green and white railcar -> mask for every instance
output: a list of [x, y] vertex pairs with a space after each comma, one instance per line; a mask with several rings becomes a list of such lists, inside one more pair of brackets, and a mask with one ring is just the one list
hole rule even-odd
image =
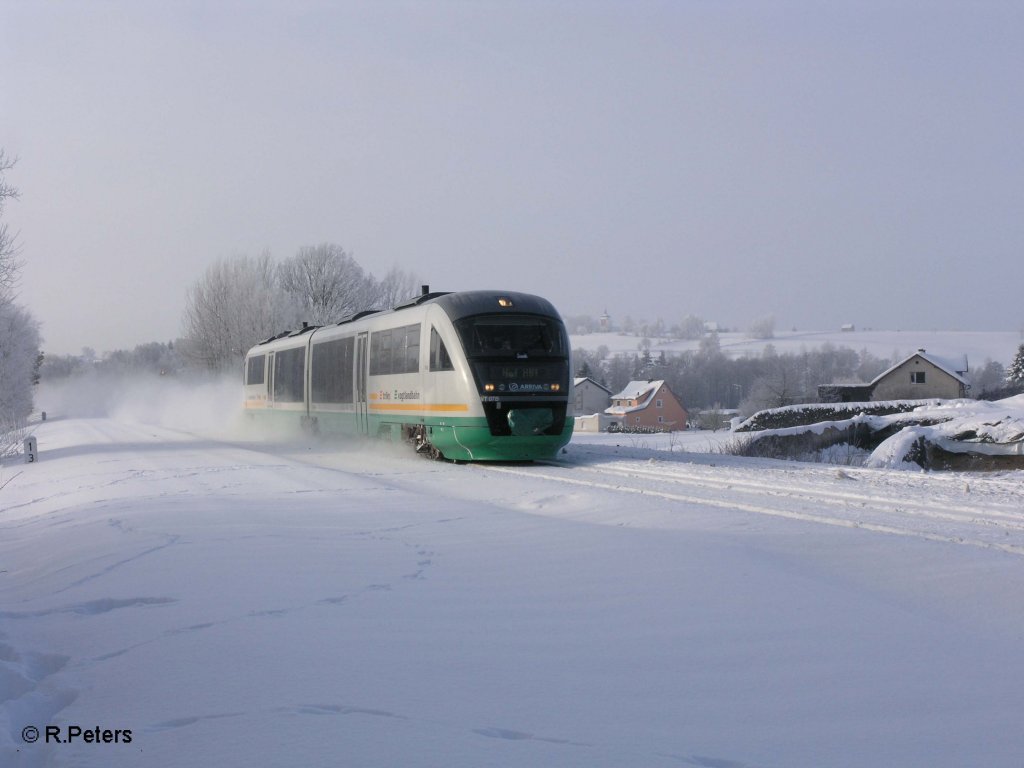
[[331, 326], [299, 329], [254, 346], [247, 354], [244, 365], [245, 407], [254, 418], [299, 423], [325, 434], [370, 435], [412, 442], [418, 451], [454, 460], [526, 460], [553, 457], [570, 440], [573, 420], [570, 411], [570, 348], [565, 328], [555, 308], [545, 298], [513, 292], [475, 291], [443, 294], [427, 293], [392, 310], [360, 314]]

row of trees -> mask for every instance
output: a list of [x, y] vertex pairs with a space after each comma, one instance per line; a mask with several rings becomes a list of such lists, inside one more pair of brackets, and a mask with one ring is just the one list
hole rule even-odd
[[[703, 337], [698, 350], [669, 355], [663, 352], [654, 357], [648, 349], [632, 354], [611, 356], [606, 346], [591, 350], [574, 350], [576, 375], [592, 377], [617, 393], [632, 379], [664, 379], [673, 391], [680, 395], [690, 410], [736, 409], [745, 417], [759, 410], [818, 400], [818, 386], [836, 381], [870, 381], [898, 361], [878, 357], [865, 350], [858, 352], [850, 348], [825, 344], [814, 350], [780, 354], [768, 343], [760, 356], [729, 358], [721, 350], [716, 333]], [[998, 362], [988, 361], [972, 374], [972, 396], [986, 398], [1004, 397], [1024, 390], [1024, 348], [1018, 354], [1021, 376], [1017, 379]]]
[[6, 174], [17, 162], [0, 149], [0, 457], [15, 448], [33, 406], [32, 389], [38, 378], [40, 337], [39, 326], [29, 311], [16, 301], [16, 291], [21, 265], [16, 238], [2, 218], [6, 202], [18, 198], [18, 190], [7, 181]]
[[416, 293], [417, 278], [395, 267], [379, 279], [367, 272], [338, 245], [329, 244], [300, 248], [295, 256], [278, 263], [266, 251], [255, 257], [243, 255], [222, 259], [212, 264], [189, 289], [184, 317], [184, 337], [176, 341], [146, 343], [129, 350], [117, 350], [98, 356], [92, 348], [83, 348], [81, 355], [46, 355], [40, 373], [48, 381], [86, 374], [121, 376], [141, 373], [165, 376], [235, 370], [249, 347], [282, 331], [300, 327], [303, 322], [321, 326], [363, 309], [391, 307]]
[[609, 356], [607, 348], [574, 351], [577, 375], [589, 375], [617, 392], [632, 379], [664, 379], [673, 391], [680, 394], [689, 409], [722, 408], [753, 412], [762, 408], [817, 400], [817, 385], [840, 379], [870, 379], [885, 370], [891, 363], [866, 352], [825, 344], [820, 348], [795, 354], [779, 354], [771, 344], [767, 345], [760, 356], [729, 358], [722, 352], [716, 332], [703, 337], [697, 350], [668, 355], [663, 352], [654, 357], [647, 349], [637, 354]]
[[98, 374], [119, 377], [140, 373], [159, 375], [176, 375], [190, 367], [179, 351], [180, 344], [172, 343], [152, 342], [140, 345], [131, 350], [116, 350], [99, 357], [92, 348], [83, 348], [81, 355], [61, 355], [47, 354], [42, 362], [40, 373], [43, 380], [54, 381], [84, 374]]
[[325, 243], [300, 249], [294, 256], [278, 264], [267, 251], [255, 257], [243, 255], [220, 260], [210, 266], [188, 292], [183, 321], [184, 328], [183, 355], [194, 363], [211, 370], [227, 370], [237, 367], [247, 350], [258, 342], [282, 331], [299, 327], [304, 322], [314, 325], [330, 324], [358, 311], [388, 308], [416, 294], [418, 278], [395, 267], [379, 279], [364, 270], [353, 257], [337, 244]]
[[[649, 338], [665, 338], [681, 340], [695, 340], [704, 337], [709, 331], [709, 326], [723, 332], [730, 330], [713, 323], [709, 323], [699, 316], [688, 314], [678, 322], [670, 325], [664, 319], [659, 317], [653, 322], [642, 320], [635, 320], [630, 316], [626, 316], [621, 324], [610, 324], [610, 318], [604, 317], [607, 327], [602, 325], [602, 320], [585, 314], [581, 315], [568, 315], [563, 318], [570, 333], [581, 335], [599, 332], [603, 330]], [[746, 329], [746, 333], [750, 338], [762, 340], [774, 338], [776, 322], [774, 315], [767, 315], [752, 322]]]

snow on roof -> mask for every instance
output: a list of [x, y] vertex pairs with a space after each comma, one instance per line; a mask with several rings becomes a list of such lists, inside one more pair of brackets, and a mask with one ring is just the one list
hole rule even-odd
[[642, 410], [648, 406], [655, 395], [664, 383], [664, 380], [654, 380], [648, 381], [639, 380], [629, 382], [622, 391], [612, 396], [612, 400], [637, 400], [637, 406], [630, 406], [614, 405], [606, 409], [604, 413], [616, 415]]
[[613, 399], [638, 399], [649, 390], [658, 388], [665, 382], [662, 380], [635, 380], [629, 382], [621, 392], [613, 395]]
[[966, 355], [955, 358], [943, 358], [927, 353], [925, 349], [919, 349], [912, 354], [897, 363], [876, 377], [870, 384], [874, 385], [913, 358], [920, 357], [945, 372], [965, 385], [970, 384], [960, 375], [968, 371], [968, 364]]

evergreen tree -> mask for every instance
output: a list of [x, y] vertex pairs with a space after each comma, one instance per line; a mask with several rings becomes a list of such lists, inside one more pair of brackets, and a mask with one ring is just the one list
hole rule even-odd
[[1007, 381], [1014, 383], [1024, 384], [1024, 344], [1020, 344], [1017, 353], [1007, 372]]

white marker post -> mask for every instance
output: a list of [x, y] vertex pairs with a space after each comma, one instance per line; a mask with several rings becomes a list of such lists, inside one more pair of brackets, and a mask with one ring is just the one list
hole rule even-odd
[[24, 439], [24, 445], [25, 463], [32, 463], [36, 462], [38, 458], [37, 439], [33, 436], [29, 436]]

